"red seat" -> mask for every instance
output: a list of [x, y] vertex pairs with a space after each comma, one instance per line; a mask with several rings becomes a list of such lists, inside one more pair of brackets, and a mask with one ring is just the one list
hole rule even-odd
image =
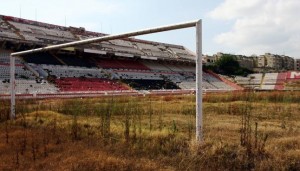
[[121, 84], [115, 81], [111, 80], [94, 78], [63, 78], [59, 79], [56, 79], [55, 82], [58, 88], [62, 91], [113, 91], [128, 90], [128, 88]]

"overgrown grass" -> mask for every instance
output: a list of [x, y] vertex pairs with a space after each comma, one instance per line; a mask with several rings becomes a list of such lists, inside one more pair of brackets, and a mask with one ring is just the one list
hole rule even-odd
[[250, 92], [236, 93], [210, 94], [204, 95], [204, 142], [200, 143], [195, 142], [195, 97], [191, 95], [169, 96], [121, 97], [75, 99], [25, 100], [17, 100], [17, 119], [13, 121], [6, 120], [9, 112], [9, 103], [5, 100], [0, 107], [1, 114], [0, 133], [0, 170], [157, 170], [161, 169], [172, 170], [300, 170], [300, 164], [300, 107], [298, 99], [299, 92], [292, 93], [286, 92]]

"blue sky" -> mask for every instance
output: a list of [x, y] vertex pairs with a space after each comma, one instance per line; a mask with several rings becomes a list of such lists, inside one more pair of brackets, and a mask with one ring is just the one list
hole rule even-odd
[[[218, 52], [249, 55], [254, 54], [262, 54], [266, 52], [289, 55], [298, 58], [300, 57], [300, 26], [297, 22], [299, 14], [300, 4], [300, 0], [216, 0], [212, 1], [202, 0], [172, 0], [167, 1], [157, 0], [82, 0], [54, 0], [50, 1], [30, 0], [11, 0], [1, 4], [0, 10], [0, 14], [24, 18], [34, 20], [55, 24], [69, 26], [84, 27], [88, 30], [113, 34], [121, 33], [151, 27], [199, 19], [203, 19], [203, 53], [208, 54], [212, 54]], [[137, 37], [144, 39], [163, 42], [183, 45], [194, 51], [195, 49], [195, 33], [194, 29], [181, 30], [148, 35]]]

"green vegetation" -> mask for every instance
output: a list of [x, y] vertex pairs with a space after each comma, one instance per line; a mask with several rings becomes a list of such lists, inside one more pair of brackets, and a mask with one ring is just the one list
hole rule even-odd
[[200, 144], [194, 141], [195, 131], [195, 97], [191, 95], [171, 96], [119, 97], [75, 99], [21, 100], [17, 101], [17, 119], [13, 121], [6, 120], [9, 112], [9, 101], [1, 101], [0, 112], [0, 170], [300, 170], [300, 118], [299, 113], [300, 109], [299, 102], [300, 92], [265, 92], [261, 93], [247, 92], [230, 92], [221, 94], [213, 93], [204, 95], [204, 142]]
[[235, 55], [227, 54], [223, 54], [221, 58], [215, 62], [215, 64], [211, 66], [206, 66], [203, 68], [211, 70], [217, 73], [225, 75], [237, 75], [246, 76], [250, 73], [252, 73], [251, 71], [245, 68], [241, 67], [240, 66], [238, 62], [235, 57]]

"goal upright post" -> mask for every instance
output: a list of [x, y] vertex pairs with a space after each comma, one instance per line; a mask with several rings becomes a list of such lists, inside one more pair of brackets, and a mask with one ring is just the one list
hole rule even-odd
[[10, 56], [10, 83], [11, 99], [10, 119], [15, 119], [16, 116], [15, 111], [15, 96], [16, 92], [15, 87], [16, 86], [15, 81], [15, 57], [11, 55]]
[[203, 101], [202, 94], [202, 73], [203, 75], [202, 66], [202, 20], [199, 20], [196, 24], [196, 140], [198, 141], [202, 141], [203, 139], [203, 133], [202, 128], [203, 130], [202, 111], [203, 113], [202, 105]]

